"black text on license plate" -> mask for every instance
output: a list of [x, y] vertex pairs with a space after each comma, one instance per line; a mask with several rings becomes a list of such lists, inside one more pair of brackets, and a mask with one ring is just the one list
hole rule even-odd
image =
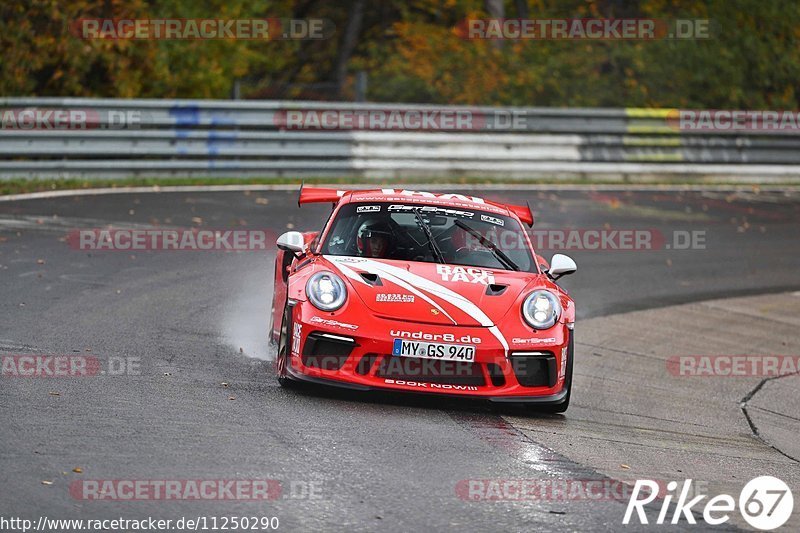
[[432, 343], [401, 339], [394, 339], [393, 346], [392, 355], [397, 356], [422, 358], [442, 360], [473, 362], [475, 357], [475, 346], [437, 343]]

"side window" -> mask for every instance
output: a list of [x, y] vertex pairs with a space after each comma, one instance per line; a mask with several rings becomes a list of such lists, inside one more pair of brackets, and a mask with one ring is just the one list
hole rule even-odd
[[335, 212], [335, 204], [334, 204], [325, 222], [322, 226], [316, 237], [313, 240], [310, 246], [310, 250], [315, 251], [319, 244], [319, 240], [324, 233], [325, 230], [330, 222], [334, 212]]
[[355, 247], [355, 238], [353, 229], [354, 223], [358, 217], [348, 216], [340, 216], [333, 225], [329, 235], [325, 252], [335, 255], [346, 255], [353, 252]]

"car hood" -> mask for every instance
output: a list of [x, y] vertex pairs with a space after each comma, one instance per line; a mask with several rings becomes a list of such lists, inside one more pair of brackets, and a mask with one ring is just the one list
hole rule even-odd
[[367, 308], [377, 316], [396, 320], [455, 326], [477, 326], [490, 327], [496, 325], [515, 303], [522, 291], [537, 278], [537, 274], [456, 265], [336, 256], [324, 256], [325, 260], [346, 279]]

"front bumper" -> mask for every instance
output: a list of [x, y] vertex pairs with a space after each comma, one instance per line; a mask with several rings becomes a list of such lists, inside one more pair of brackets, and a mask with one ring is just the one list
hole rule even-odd
[[[332, 313], [323, 313], [307, 303], [299, 302], [290, 309], [288, 377], [296, 380], [364, 391], [376, 390], [397, 391], [480, 398], [495, 402], [518, 402], [542, 404], [558, 404], [565, 400], [568, 392], [565, 383], [566, 362], [572, 355], [569, 350], [571, 331], [562, 323], [544, 332], [532, 332], [528, 329], [500, 332], [508, 348], [485, 327], [450, 327], [369, 316], [360, 317], [359, 325], [346, 323]], [[447, 334], [457, 339], [473, 339], [476, 347], [475, 361], [471, 363], [391, 356], [394, 339], [402, 336], [400, 332], [440, 339]]]

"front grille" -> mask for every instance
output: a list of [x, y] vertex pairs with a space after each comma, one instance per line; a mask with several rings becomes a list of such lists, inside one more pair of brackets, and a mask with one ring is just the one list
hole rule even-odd
[[511, 362], [514, 373], [519, 383], [523, 386], [530, 387], [555, 386], [557, 377], [556, 358], [552, 352], [519, 352], [511, 354]]
[[356, 344], [353, 340], [348, 338], [319, 332], [312, 332], [308, 336], [303, 347], [301, 358], [304, 365], [310, 367], [319, 368], [325, 370], [339, 370], [345, 363]]
[[502, 370], [500, 366], [494, 363], [487, 363], [487, 371], [490, 377], [493, 386], [500, 387], [505, 385], [506, 383], [505, 377]]
[[375, 363], [380, 357], [378, 354], [367, 354], [362, 357], [356, 367], [356, 373], [363, 375], [368, 375]]
[[481, 386], [485, 384], [485, 379], [479, 364], [471, 363], [415, 358], [397, 357], [389, 355], [383, 357], [376, 373], [378, 377], [439, 384], [464, 385]]

